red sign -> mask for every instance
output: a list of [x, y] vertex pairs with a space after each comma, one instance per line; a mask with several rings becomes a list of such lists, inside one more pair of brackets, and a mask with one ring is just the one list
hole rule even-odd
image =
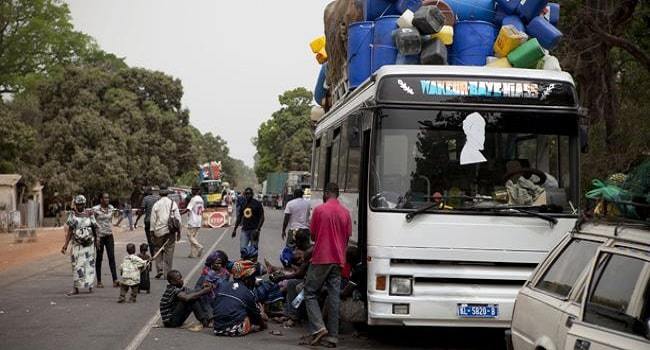
[[223, 212], [214, 212], [209, 215], [208, 220], [208, 225], [213, 228], [219, 228], [223, 226], [226, 222], [226, 218]]

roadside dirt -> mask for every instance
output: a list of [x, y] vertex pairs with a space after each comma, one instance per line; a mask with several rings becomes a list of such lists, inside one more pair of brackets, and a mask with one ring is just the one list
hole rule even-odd
[[[16, 241], [16, 233], [0, 233], [0, 272], [19, 267], [27, 263], [33, 262], [52, 255], [59, 254], [65, 240], [65, 232], [63, 227], [58, 228], [47, 228], [37, 229], [36, 241], [29, 241], [25, 239], [21, 242]], [[127, 229], [114, 227], [114, 234], [120, 234], [128, 230]]]

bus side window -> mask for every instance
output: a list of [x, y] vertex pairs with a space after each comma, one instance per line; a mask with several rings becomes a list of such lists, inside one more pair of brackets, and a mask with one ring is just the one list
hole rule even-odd
[[353, 116], [349, 121], [347, 130], [349, 145], [347, 162], [346, 187], [346, 191], [358, 191], [361, 162], [361, 146], [360, 148], [361, 141], [360, 120], [360, 116]]
[[328, 177], [326, 166], [327, 157], [327, 153], [329, 149], [325, 140], [328, 139], [323, 135], [320, 140], [321, 141], [320, 146], [318, 158], [318, 165], [317, 163], [318, 170], [318, 174], [319, 174], [317, 183], [315, 182], [317, 190], [323, 190], [326, 180], [327, 175]]
[[341, 128], [337, 127], [333, 132], [331, 146], [327, 148], [326, 180], [326, 183], [336, 182], [338, 178], [338, 162], [339, 158], [341, 133]]
[[340, 143], [338, 162], [338, 172], [337, 183], [340, 189], [345, 189], [346, 187], [345, 181], [346, 183], [348, 164], [348, 151], [349, 147], [348, 138], [348, 131], [347, 133], [348, 123], [346, 122], [341, 126]]
[[317, 189], [319, 188], [318, 184], [320, 171], [319, 167], [320, 151], [321, 142], [321, 138], [319, 138], [314, 141], [314, 146], [312, 164], [312, 171], [313, 175], [312, 182], [312, 188]]

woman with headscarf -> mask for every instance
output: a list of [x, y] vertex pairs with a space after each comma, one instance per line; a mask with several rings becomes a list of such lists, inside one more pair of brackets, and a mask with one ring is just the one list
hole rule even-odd
[[61, 250], [62, 255], [66, 253], [69, 243], [72, 242], [71, 254], [71, 258], [73, 277], [73, 290], [66, 295], [74, 295], [79, 293], [79, 288], [87, 288], [91, 294], [95, 280], [95, 266], [97, 239], [97, 225], [93, 213], [85, 210], [86, 200], [83, 195], [77, 195], [74, 199], [74, 209], [69, 215], [66, 224], [68, 228], [65, 243]]

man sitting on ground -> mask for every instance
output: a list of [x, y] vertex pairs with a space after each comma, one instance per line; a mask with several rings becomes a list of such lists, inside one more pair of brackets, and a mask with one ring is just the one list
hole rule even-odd
[[168, 284], [160, 302], [160, 310], [161, 318], [165, 327], [174, 328], [182, 326], [192, 312], [204, 327], [208, 327], [212, 316], [206, 311], [211, 309], [202, 305], [200, 297], [211, 292], [211, 287], [206, 286], [199, 290], [191, 291], [184, 287], [184, 282], [181, 273], [176, 270], [172, 270], [167, 273], [167, 278]]
[[266, 324], [264, 320], [259, 306], [256, 302], [256, 300], [253, 290], [255, 286], [255, 268], [250, 261], [238, 261], [234, 263], [232, 270], [234, 281], [228, 281], [220, 284], [217, 288], [215, 301], [212, 306], [215, 314], [214, 321], [214, 334], [218, 336], [243, 336], [266, 328]]

